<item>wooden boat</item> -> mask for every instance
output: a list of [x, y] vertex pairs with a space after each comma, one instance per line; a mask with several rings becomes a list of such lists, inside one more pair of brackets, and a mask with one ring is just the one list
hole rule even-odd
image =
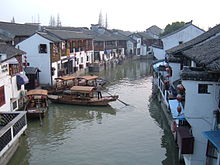
[[88, 75], [84, 76], [81, 76], [77, 78], [78, 80], [78, 85], [81, 86], [96, 86], [97, 81], [99, 77], [95, 75]]
[[52, 102], [57, 103], [69, 104], [78, 105], [87, 105], [100, 106], [104, 106], [108, 105], [109, 102], [115, 101], [118, 99], [118, 95], [110, 96], [103, 96], [103, 97], [98, 99], [94, 94], [95, 90], [95, 87], [85, 86], [73, 86], [70, 90], [64, 91], [63, 94], [53, 95], [48, 95], [48, 97]]
[[53, 94], [62, 93], [64, 89], [65, 90], [70, 89], [71, 87], [79, 83], [78, 82], [78, 81], [76, 76], [71, 75], [69, 76], [64, 76], [56, 78], [55, 79], [56, 81], [55, 86], [50, 89], [48, 89], [48, 93], [51, 94]]
[[44, 117], [48, 110], [48, 92], [47, 90], [39, 89], [36, 89], [28, 91], [26, 97], [27, 95], [27, 101], [24, 108], [27, 112], [27, 117], [32, 119], [36, 118], [40, 119]]
[[71, 87], [76, 86], [96, 86], [97, 84], [98, 83], [102, 85], [103, 85], [107, 82], [103, 79], [98, 77], [99, 76], [94, 75], [80, 76], [78, 77], [71, 75], [67, 76], [66, 76], [55, 78], [56, 82], [55, 86], [50, 89], [48, 89], [48, 93], [51, 94], [59, 94], [63, 93], [64, 90], [69, 90]]

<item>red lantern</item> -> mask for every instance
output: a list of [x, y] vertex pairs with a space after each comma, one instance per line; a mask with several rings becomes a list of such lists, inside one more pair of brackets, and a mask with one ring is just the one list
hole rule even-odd
[[180, 114], [182, 110], [181, 106], [179, 104], [177, 107], [177, 112]]
[[176, 99], [180, 102], [181, 102], [183, 98], [181, 94], [178, 94], [176, 97]]
[[28, 99], [31, 100], [33, 99], [33, 96], [28, 96]]
[[164, 84], [169, 84], [169, 80], [164, 80]]
[[184, 89], [184, 88], [182, 84], [178, 84], [177, 87], [178, 90], [183, 91]]
[[165, 69], [167, 70], [165, 71], [170, 72], [171, 70], [171, 68], [169, 67]]
[[167, 68], [171, 67], [167, 64], [163, 65]]
[[171, 129], [173, 133], [176, 132], [177, 128], [177, 125], [175, 121], [174, 120], [171, 124]]

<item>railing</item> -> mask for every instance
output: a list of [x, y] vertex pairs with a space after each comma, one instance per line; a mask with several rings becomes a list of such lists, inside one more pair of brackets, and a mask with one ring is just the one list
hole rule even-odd
[[16, 112], [12, 112], [0, 113], [0, 157], [2, 156], [13, 143], [13, 142], [19, 138], [21, 134], [25, 131], [27, 127], [26, 112], [22, 111], [18, 111]]

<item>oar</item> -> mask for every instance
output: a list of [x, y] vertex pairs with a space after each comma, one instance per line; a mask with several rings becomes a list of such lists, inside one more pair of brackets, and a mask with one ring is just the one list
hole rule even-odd
[[[129, 106], [130, 105], [124, 102], [118, 98], [116, 99], [125, 105], [125, 106]], [[111, 93], [107, 92], [105, 93], [107, 93], [111, 96], [113, 96]]]

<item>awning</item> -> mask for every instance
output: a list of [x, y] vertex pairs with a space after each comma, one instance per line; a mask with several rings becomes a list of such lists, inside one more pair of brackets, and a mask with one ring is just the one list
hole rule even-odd
[[184, 114], [184, 110], [181, 104], [180, 105], [182, 109], [181, 113], [179, 114], [177, 110], [177, 108], [179, 103], [176, 99], [174, 100], [169, 100], [170, 109], [171, 109], [172, 118], [175, 119], [181, 120], [185, 120]]
[[203, 135], [216, 147], [219, 152], [220, 150], [220, 130], [214, 130], [210, 131], [207, 131], [203, 132]]
[[17, 75], [16, 76], [17, 80], [17, 84], [20, 85], [26, 84], [30, 81], [29, 80], [25, 74], [19, 74]]
[[5, 62], [9, 64], [19, 64], [19, 63], [15, 57], [12, 58], [6, 61]]

